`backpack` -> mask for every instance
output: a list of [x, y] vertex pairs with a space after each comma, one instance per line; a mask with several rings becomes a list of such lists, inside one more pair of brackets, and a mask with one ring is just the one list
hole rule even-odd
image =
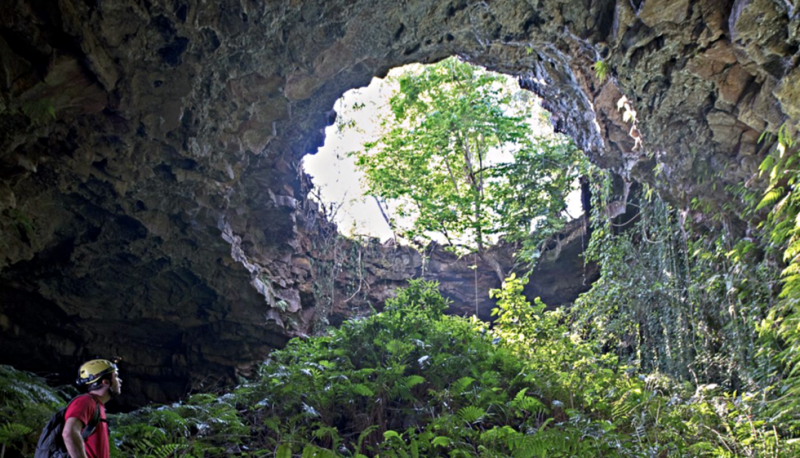
[[[62, 433], [65, 425], [65, 416], [67, 409], [76, 398], [70, 402], [67, 407], [61, 409], [52, 416], [45, 426], [38, 441], [34, 457], [37, 458], [70, 458], [62, 437]], [[100, 421], [100, 408], [99, 403], [95, 398], [96, 409], [93, 417], [82, 431], [81, 435], [84, 441], [94, 432]]]

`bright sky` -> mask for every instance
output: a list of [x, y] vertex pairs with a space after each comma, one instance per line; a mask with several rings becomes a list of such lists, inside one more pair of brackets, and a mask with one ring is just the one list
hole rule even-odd
[[[325, 142], [316, 155], [306, 155], [303, 162], [304, 170], [311, 175], [313, 181], [324, 201], [340, 207], [333, 218], [342, 233], [349, 235], [368, 235], [378, 237], [383, 241], [392, 237], [392, 233], [374, 200], [363, 196], [360, 184], [363, 174], [356, 169], [354, 159], [347, 156], [348, 152], [361, 150], [364, 143], [376, 139], [378, 135], [379, 119], [387, 110], [386, 106], [394, 87], [387, 79], [374, 78], [369, 86], [348, 91], [335, 103], [334, 108], [338, 115], [339, 121], [345, 119], [354, 121], [355, 128], [341, 128], [338, 122], [327, 128], [325, 134], [326, 138]], [[363, 103], [364, 107], [358, 111], [351, 108], [357, 103]], [[399, 69], [394, 69], [389, 75], [396, 75]]]
[[[391, 79], [406, 71], [421, 68], [418, 63], [392, 70], [386, 79], [373, 78], [369, 86], [348, 91], [335, 103], [334, 108], [338, 115], [338, 122], [326, 129], [326, 142], [315, 155], [306, 155], [303, 162], [304, 170], [312, 176], [312, 180], [326, 206], [338, 208], [333, 219], [343, 234], [351, 236], [366, 235], [377, 237], [384, 241], [392, 237], [392, 233], [373, 198], [363, 196], [360, 184], [363, 175], [355, 167], [354, 158], [348, 157], [347, 152], [360, 150], [365, 142], [374, 141], [379, 137], [380, 118], [388, 112], [388, 101], [397, 85]], [[531, 121], [535, 133], [542, 135], [552, 134], [552, 128], [542, 115], [543, 111], [538, 98], [530, 98], [536, 104]], [[579, 194], [572, 193], [568, 201], [568, 213], [574, 217], [581, 215]], [[352, 120], [354, 127], [342, 128], [339, 122]], [[518, 87], [514, 78], [506, 77], [510, 87]], [[357, 110], [352, 107], [362, 104], [363, 108]]]

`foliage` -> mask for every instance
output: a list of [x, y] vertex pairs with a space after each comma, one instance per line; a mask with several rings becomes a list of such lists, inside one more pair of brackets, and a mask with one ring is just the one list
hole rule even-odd
[[[260, 376], [223, 395], [198, 394], [170, 406], [150, 407], [112, 418], [112, 453], [115, 458], [213, 457], [233, 454], [265, 457], [510, 457], [794, 457], [800, 453], [797, 400], [797, 294], [796, 273], [797, 216], [788, 140], [782, 139], [773, 157], [762, 168], [776, 178], [759, 206], [771, 212], [765, 223], [772, 246], [762, 253], [756, 240], [693, 231], [677, 210], [659, 199], [647, 188], [632, 193], [630, 204], [641, 207], [632, 221], [608, 221], [602, 212], [608, 203], [608, 185], [595, 176], [593, 230], [589, 256], [603, 266], [603, 278], [571, 308], [550, 311], [537, 299], [532, 305], [522, 296], [525, 280], [512, 275], [492, 295], [497, 301], [494, 324], [443, 315], [449, 304], [438, 292], [436, 284], [416, 280], [390, 300], [381, 314], [350, 322], [324, 336], [291, 341], [285, 349], [274, 352], [260, 370]], [[28, 454], [43, 423], [66, 399], [35, 377], [0, 365], [0, 442], [13, 453]], [[332, 255], [331, 275], [348, 263], [361, 270], [361, 246]], [[778, 265], [768, 251], [787, 253], [782, 297], [776, 303]]]
[[787, 421], [800, 423], [800, 304], [800, 209], [800, 197], [796, 191], [800, 181], [797, 165], [800, 154], [795, 141], [784, 123], [779, 130], [774, 148], [760, 166], [761, 173], [768, 177], [769, 185], [755, 210], [766, 209], [770, 212], [763, 224], [770, 248], [783, 254], [783, 260], [786, 264], [782, 272], [782, 287], [778, 304], [771, 309], [759, 328], [764, 339], [779, 346], [774, 355], [779, 364], [772, 375], [779, 380], [780, 397], [776, 404], [776, 412]]
[[[495, 325], [442, 314], [449, 304], [438, 292], [436, 284], [416, 280], [390, 300], [382, 313], [361, 320], [348, 322], [327, 336], [292, 340], [284, 350], [276, 351], [260, 369], [260, 377], [224, 395], [198, 394], [170, 406], [150, 407], [112, 417], [112, 456], [133, 458], [212, 457], [235, 454], [257, 457], [576, 457], [795, 456], [800, 449], [783, 439], [784, 426], [763, 415], [765, 398], [752, 394], [729, 394], [712, 385], [694, 387], [658, 374], [645, 375], [619, 363], [616, 355], [601, 353], [598, 342], [583, 339], [571, 330], [564, 311], [547, 311], [540, 301], [531, 306], [521, 295], [525, 280], [511, 276], [494, 295], [498, 300]], [[25, 380], [4, 373], [0, 387], [24, 385]], [[11, 435], [22, 430], [10, 425], [0, 430], [0, 435]]]
[[[365, 150], [353, 153], [366, 176], [367, 192], [397, 204], [399, 218], [414, 218], [411, 226], [404, 229], [404, 236], [412, 240], [429, 240], [432, 232], [439, 232], [453, 245], [460, 245], [480, 251], [499, 236], [515, 241], [529, 238], [534, 224], [541, 218], [555, 219], [564, 208], [563, 199], [576, 178], [583, 159], [575, 147], [563, 137], [549, 140], [535, 138], [525, 116], [528, 109], [524, 104], [517, 103], [501, 78], [453, 58], [425, 68], [421, 73], [407, 73], [399, 77], [399, 90], [389, 99], [392, 115], [382, 121], [383, 133], [379, 141], [365, 144]], [[507, 155], [514, 159], [503, 163], [494, 157]]]
[[596, 197], [593, 234], [586, 257], [602, 265], [602, 278], [576, 302], [573, 313], [576, 326], [605, 346], [613, 348], [628, 362], [646, 371], [657, 371], [697, 383], [720, 383], [732, 389], [756, 389], [770, 363], [757, 339], [754, 327], [767, 313], [773, 302], [776, 267], [769, 259], [759, 256], [753, 240], [732, 240], [729, 234], [711, 235], [693, 233], [690, 226], [682, 224], [680, 213], [645, 188], [634, 199], [641, 204], [634, 220], [620, 228], [601, 214], [605, 207], [603, 186], [598, 185], [593, 193]]
[[32, 452], [42, 428], [53, 413], [64, 406], [67, 398], [76, 393], [50, 388], [44, 380], [32, 374], [16, 370], [9, 366], [0, 365], [0, 443], [5, 451], [7, 447], [23, 456]]
[[540, 244], [564, 228], [564, 221], [563, 211], [567, 208], [566, 198], [579, 173], [585, 173], [588, 167], [582, 155], [571, 140], [563, 136], [555, 136], [548, 138], [540, 138], [534, 144], [532, 149], [521, 149], [515, 154], [513, 162], [498, 164], [491, 172], [498, 185], [493, 190], [491, 203], [493, 210], [502, 216], [502, 228], [500, 233], [506, 241], [519, 243], [517, 257], [527, 262], [534, 262], [542, 251]]
[[601, 342], [595, 339], [585, 340], [578, 335], [575, 327], [566, 325], [565, 311], [545, 312], [541, 302], [531, 307], [520, 297], [524, 282], [511, 277], [504, 285], [503, 291], [499, 293], [499, 315], [497, 332], [516, 345], [516, 354], [526, 354], [528, 379], [534, 381], [543, 397], [553, 399], [552, 405], [561, 404], [571, 423], [582, 425], [579, 435], [572, 431], [569, 435], [588, 442], [587, 436], [598, 441], [573, 456], [792, 456], [800, 450], [792, 440], [780, 440], [778, 430], [787, 435], [798, 434], [776, 419], [768, 417], [766, 395], [727, 393], [714, 384], [694, 386], [656, 372], [646, 375], [629, 366], [619, 364], [615, 355], [600, 351]]
[[602, 84], [609, 75], [611, 71], [610, 65], [606, 62], [602, 60], [599, 60], [594, 63], [593, 67], [596, 76], [600, 83]]
[[[723, 216], [710, 219], [723, 231], [703, 231], [685, 221], [689, 210], [681, 212], [662, 201], [647, 186], [630, 196], [629, 206], [637, 209], [632, 220], [609, 220], [603, 212], [607, 206], [609, 184], [595, 178], [593, 232], [587, 256], [602, 266], [602, 278], [570, 309], [571, 330], [615, 353], [635, 371], [665, 374], [683, 383], [694, 382], [699, 388], [712, 387], [718, 398], [707, 406], [693, 405], [694, 413], [715, 411], [714, 426], [708, 416], [691, 423], [730, 436], [718, 442], [723, 456], [757, 456], [778, 454], [774, 447], [794, 446], [798, 439], [778, 440], [779, 436], [796, 438], [800, 429], [792, 369], [800, 358], [790, 342], [796, 327], [783, 325], [795, 310], [790, 287], [793, 260], [787, 255], [783, 290], [778, 298], [780, 265], [772, 254], [781, 250], [790, 253], [798, 212], [792, 209], [790, 169], [785, 132], [781, 132], [776, 150], [761, 168], [772, 176], [772, 184], [758, 206], [754, 205], [748, 216], [756, 220], [761, 208], [773, 208], [764, 225], [769, 242], [749, 237], [737, 237], [732, 223]], [[753, 194], [745, 189], [730, 188], [740, 194], [746, 206]], [[775, 437], [771, 438], [766, 422], [772, 422]], [[750, 430], [748, 438], [741, 436], [743, 430]], [[721, 389], [736, 390], [727, 395]], [[700, 452], [698, 444], [690, 450]]]
[[195, 395], [188, 402], [116, 416], [114, 456], [165, 458], [169, 456], [220, 456], [232, 453], [275, 457], [469, 457], [488, 457], [791, 456], [799, 450], [780, 438], [781, 426], [762, 418], [763, 399], [751, 394], [727, 394], [715, 386], [694, 387], [657, 374], [645, 376], [620, 363], [614, 354], [602, 354], [597, 342], [585, 340], [570, 330], [565, 311], [547, 311], [540, 301], [531, 306], [521, 295], [525, 280], [511, 276], [494, 296], [498, 299], [495, 325], [442, 314], [449, 303], [439, 295], [436, 284], [416, 280], [387, 303], [384, 312], [361, 320], [348, 322], [327, 336], [293, 340], [284, 350], [274, 352], [261, 369], [260, 380], [252, 381], [223, 396]]
[[126, 415], [118, 415], [112, 429], [112, 456], [130, 456], [138, 458], [163, 458], [181, 456], [191, 457], [220, 456], [239, 451], [242, 440], [249, 435], [249, 431], [236, 407], [236, 398], [232, 395], [218, 397], [210, 394], [198, 394], [191, 397], [185, 402], [157, 408], [147, 407]]

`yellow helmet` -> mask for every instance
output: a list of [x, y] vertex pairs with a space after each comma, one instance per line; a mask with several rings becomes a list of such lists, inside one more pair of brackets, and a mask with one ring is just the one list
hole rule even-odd
[[97, 359], [86, 362], [79, 368], [79, 377], [76, 383], [79, 385], [90, 385], [98, 381], [102, 377], [107, 374], [115, 372], [118, 370], [117, 365], [111, 361], [103, 359]]

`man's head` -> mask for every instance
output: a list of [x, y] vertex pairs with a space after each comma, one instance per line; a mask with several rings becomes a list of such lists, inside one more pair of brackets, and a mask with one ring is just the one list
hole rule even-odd
[[85, 388], [89, 392], [97, 394], [101, 396], [108, 394], [109, 399], [120, 394], [122, 381], [118, 374], [118, 369], [116, 364], [108, 360], [101, 359], [97, 359], [86, 362], [79, 368], [79, 377], [77, 381], [78, 385]]

